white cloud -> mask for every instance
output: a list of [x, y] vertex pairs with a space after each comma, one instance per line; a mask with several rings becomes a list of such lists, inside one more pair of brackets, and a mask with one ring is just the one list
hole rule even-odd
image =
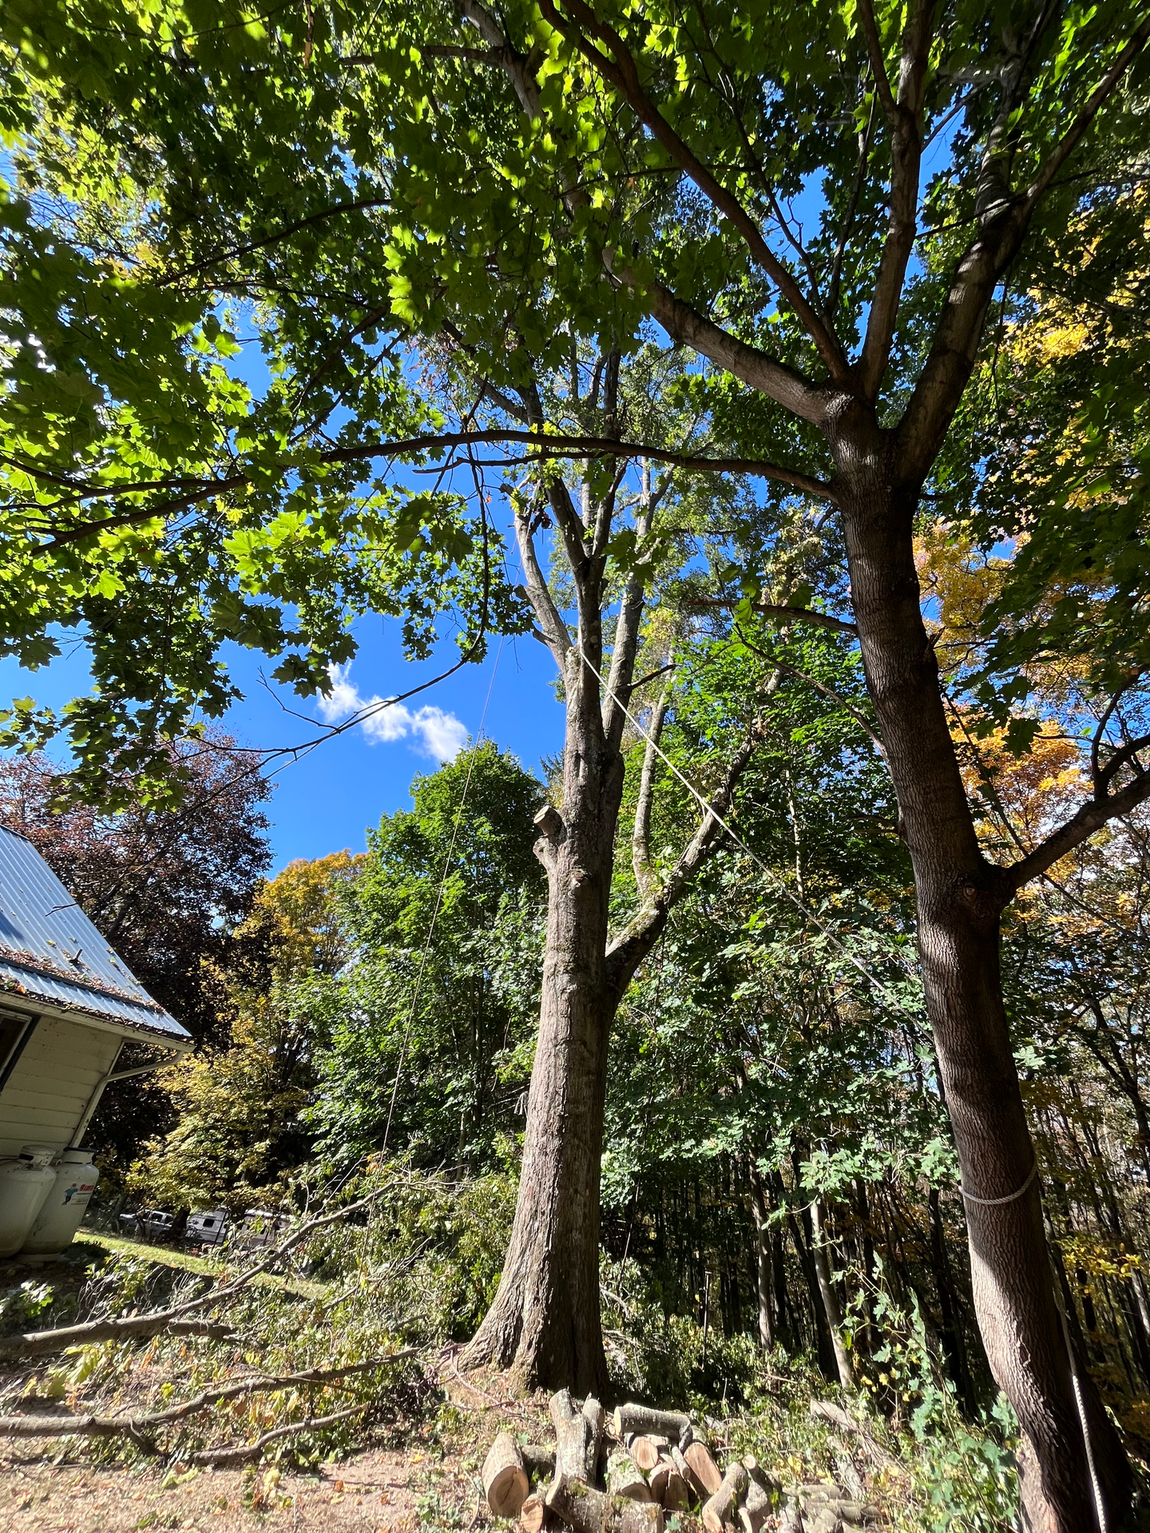
[[[366, 736], [373, 742], [388, 743], [409, 738], [416, 749], [440, 762], [452, 760], [467, 741], [467, 729], [456, 716], [432, 705], [425, 705], [413, 710], [400, 703], [393, 703], [370, 714], [361, 725]], [[384, 700], [377, 695], [365, 699], [348, 677], [349, 666], [332, 668], [331, 689], [327, 696], [320, 696], [318, 702], [320, 715], [327, 723], [336, 723], [364, 709], [381, 704]]]

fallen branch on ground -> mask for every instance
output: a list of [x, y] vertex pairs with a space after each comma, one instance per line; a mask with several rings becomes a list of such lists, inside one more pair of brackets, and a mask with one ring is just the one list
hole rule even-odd
[[842, 1408], [830, 1402], [811, 1400], [809, 1408], [810, 1417], [822, 1420], [844, 1432], [857, 1437], [864, 1450], [874, 1463], [888, 1467], [901, 1468], [899, 1460], [880, 1444], [866, 1427], [852, 1417]]
[[218, 1449], [204, 1450], [189, 1455], [192, 1465], [220, 1468], [237, 1467], [257, 1459], [269, 1443], [306, 1431], [322, 1429], [361, 1414], [370, 1407], [371, 1402], [364, 1402], [359, 1405], [321, 1417], [309, 1418], [270, 1430], [250, 1444]]
[[331, 1369], [314, 1369], [281, 1376], [259, 1375], [204, 1391], [189, 1400], [165, 1410], [132, 1416], [104, 1417], [93, 1414], [60, 1417], [26, 1416], [0, 1417], [0, 1436], [25, 1437], [61, 1437], [70, 1436], [103, 1437], [125, 1435], [139, 1438], [223, 1401], [251, 1393], [275, 1391], [297, 1385], [320, 1384], [374, 1370], [417, 1355], [419, 1349], [409, 1348], [381, 1358]]
[[0, 1340], [0, 1362], [43, 1356], [75, 1346], [113, 1339], [155, 1336], [165, 1329], [176, 1330], [174, 1323], [194, 1310], [218, 1303], [235, 1295], [311, 1233], [375, 1202], [388, 1189], [380, 1188], [363, 1199], [305, 1223], [259, 1262], [222, 1287], [213, 1288], [192, 1299], [166, 1309], [124, 1318], [90, 1322], [43, 1331], [25, 1333]]

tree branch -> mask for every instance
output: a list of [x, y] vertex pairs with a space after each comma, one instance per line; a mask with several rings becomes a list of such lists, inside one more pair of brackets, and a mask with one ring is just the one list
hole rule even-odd
[[[493, 429], [422, 435], [393, 442], [332, 449], [317, 455], [317, 461], [327, 464], [348, 464], [490, 443], [526, 444], [535, 450], [539, 459], [596, 456], [645, 457], [693, 471], [743, 474], [774, 479], [822, 499], [835, 500], [831, 486], [818, 479], [755, 459], [725, 459], [700, 457], [636, 443], [617, 441], [602, 437], [557, 437], [530, 430]], [[169, 516], [252, 483], [250, 475], [236, 472], [210, 481], [199, 481], [197, 487], [148, 507], [79, 524], [58, 533], [36, 551], [46, 553], [113, 528], [132, 526]], [[146, 487], [136, 483], [123, 487], [72, 485], [76, 493], [73, 502], [142, 493]], [[59, 481], [34, 465], [20, 463], [14, 466], [29, 476]], [[281, 468], [284, 476], [294, 471], [290, 461]]]
[[988, 307], [996, 285], [1018, 252], [1041, 197], [1135, 57], [1150, 39], [1150, 21], [1147, 17], [1118, 56], [1024, 198], [1011, 199], [1004, 193], [980, 213], [980, 230], [961, 257], [924, 366], [896, 434], [895, 448], [908, 485], [919, 485], [935, 459], [974, 366]]
[[260, 1375], [213, 1389], [205, 1390], [188, 1400], [165, 1410], [128, 1416], [103, 1417], [93, 1414], [66, 1416], [0, 1416], [0, 1436], [28, 1438], [33, 1437], [51, 1438], [76, 1436], [99, 1437], [126, 1435], [136, 1437], [175, 1423], [225, 1401], [253, 1393], [272, 1392], [299, 1385], [319, 1384], [370, 1371], [419, 1355], [418, 1349], [408, 1348], [389, 1356], [329, 1369], [313, 1369], [281, 1376]]
[[[565, 0], [583, 31], [578, 30], [560, 14], [554, 0], [541, 0], [540, 7], [543, 17], [571, 42], [603, 78], [613, 85], [675, 163], [693, 180], [700, 190], [740, 233], [753, 259], [768, 273], [796, 314], [832, 377], [841, 382], [847, 381], [847, 364], [836, 336], [810, 304], [790, 270], [772, 253], [754, 219], [737, 199], [694, 154], [669, 123], [643, 87], [634, 58], [620, 34], [597, 17], [593, 9], [582, 0]], [[614, 58], [613, 62], [590, 38], [606, 46]]]
[[528, 596], [539, 623], [542, 636], [562, 672], [565, 662], [565, 656], [572, 646], [572, 640], [566, 624], [556, 606], [539, 564], [529, 523], [525, 515], [517, 515], [515, 519], [517, 542], [523, 567]]
[[[786, 621], [802, 621], [856, 638], [859, 634], [856, 625], [816, 610], [804, 607], [767, 603], [751, 603], [750, 610], [756, 613]], [[684, 605], [689, 608], [717, 608], [732, 609], [741, 605], [740, 598], [694, 599], [685, 601]]]
[[[737, 784], [752, 756], [759, 739], [757, 725], [747, 736], [727, 771], [723, 783], [708, 804], [701, 824], [665, 880], [644, 903], [628, 925], [609, 945], [606, 957], [608, 986], [611, 993], [620, 996], [645, 956], [652, 948], [665, 926], [671, 911], [686, 892], [696, 872], [716, 848], [722, 828], [720, 819], [728, 812]], [[765, 695], [769, 697], [776, 691], [780, 680], [777, 670], [766, 685]]]
[[652, 713], [643, 760], [638, 797], [635, 812], [632, 839], [632, 864], [641, 900], [645, 902], [653, 898], [657, 889], [657, 882], [650, 856], [650, 827], [654, 793], [654, 779], [657, 751], [673, 686], [668, 681]]
[[1045, 838], [1034, 850], [1017, 862], [1001, 870], [1001, 886], [1007, 900], [1017, 893], [1027, 882], [1048, 869], [1112, 819], [1128, 814], [1150, 798], [1150, 772], [1140, 772], [1117, 793], [1094, 798], [1086, 802], [1072, 818]]
[[48, 1355], [76, 1346], [110, 1338], [155, 1335], [194, 1310], [217, 1304], [239, 1292], [313, 1231], [370, 1206], [382, 1196], [386, 1188], [379, 1188], [364, 1198], [307, 1221], [257, 1262], [230, 1282], [168, 1309], [112, 1320], [90, 1322], [37, 1332], [24, 1333], [0, 1339], [0, 1360], [19, 1359]]
[[857, 12], [862, 24], [877, 94], [887, 118], [893, 128], [897, 130], [900, 115], [891, 88], [887, 74], [872, 0], [859, 0]]
[[[613, 274], [625, 285], [645, 293], [651, 314], [677, 342], [693, 349], [752, 388], [767, 395], [803, 419], [819, 425], [826, 419], [828, 408], [826, 395], [795, 370], [779, 362], [768, 354], [739, 340], [714, 322], [699, 313], [660, 282], [641, 283], [629, 267]], [[818, 493], [826, 498], [835, 498], [825, 485]], [[808, 486], [798, 483], [798, 475], [787, 480], [802, 489]]]
[[897, 102], [892, 97], [882, 60], [874, 14], [868, 0], [861, 9], [865, 29], [874, 28], [874, 53], [871, 64], [876, 68], [892, 128], [891, 154], [892, 160], [889, 225], [878, 272], [859, 368], [865, 397], [875, 400], [888, 364], [908, 260], [916, 237], [925, 81], [932, 37], [931, 20], [934, 0], [916, 0], [902, 37], [902, 54]]
[[1032, 207], [1038, 203], [1085, 134], [1097, 113], [1116, 86], [1131, 63], [1143, 49], [1150, 38], [1150, 15], [1143, 21], [1088, 99], [1082, 110], [1041, 169], [1026, 195], [1027, 206]]

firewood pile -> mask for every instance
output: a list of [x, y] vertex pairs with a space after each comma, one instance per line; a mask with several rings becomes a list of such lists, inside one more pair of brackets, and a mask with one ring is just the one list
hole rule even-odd
[[507, 1432], [496, 1437], [483, 1464], [482, 1481], [489, 1508], [498, 1517], [517, 1520], [523, 1533], [663, 1533], [665, 1512], [699, 1516], [706, 1533], [759, 1533], [765, 1524], [801, 1533], [850, 1527], [853, 1508], [844, 1501], [807, 1505], [805, 1524], [803, 1502], [791, 1499], [751, 1456], [732, 1461], [720, 1470], [704, 1435], [687, 1414], [625, 1403], [609, 1415], [592, 1396], [579, 1405], [565, 1389], [551, 1397], [549, 1411], [555, 1434], [554, 1446], [516, 1443]]

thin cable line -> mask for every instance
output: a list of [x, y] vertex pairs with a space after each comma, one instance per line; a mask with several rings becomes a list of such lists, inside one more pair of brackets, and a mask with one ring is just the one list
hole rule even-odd
[[501, 637], [487, 692], [479, 727], [469, 761], [463, 792], [456, 814], [451, 838], [421, 959], [411, 1004], [404, 1029], [384, 1134], [379, 1153], [381, 1159], [386, 1153], [410, 1032], [420, 997], [424, 975], [435, 930], [445, 891], [446, 881], [453, 859], [462, 816], [467, 800], [478, 747], [482, 740], [485, 722], [504, 641]]
[[917, 1020], [917, 1014], [911, 1011], [839, 941], [828, 927], [799, 899], [767, 864], [752, 850], [684, 775], [633, 715], [578, 646], [581, 658], [633, 726], [698, 803], [706, 815], [713, 817], [729, 836], [791, 902], [805, 918], [812, 922], [841, 954], [890, 1005]]

